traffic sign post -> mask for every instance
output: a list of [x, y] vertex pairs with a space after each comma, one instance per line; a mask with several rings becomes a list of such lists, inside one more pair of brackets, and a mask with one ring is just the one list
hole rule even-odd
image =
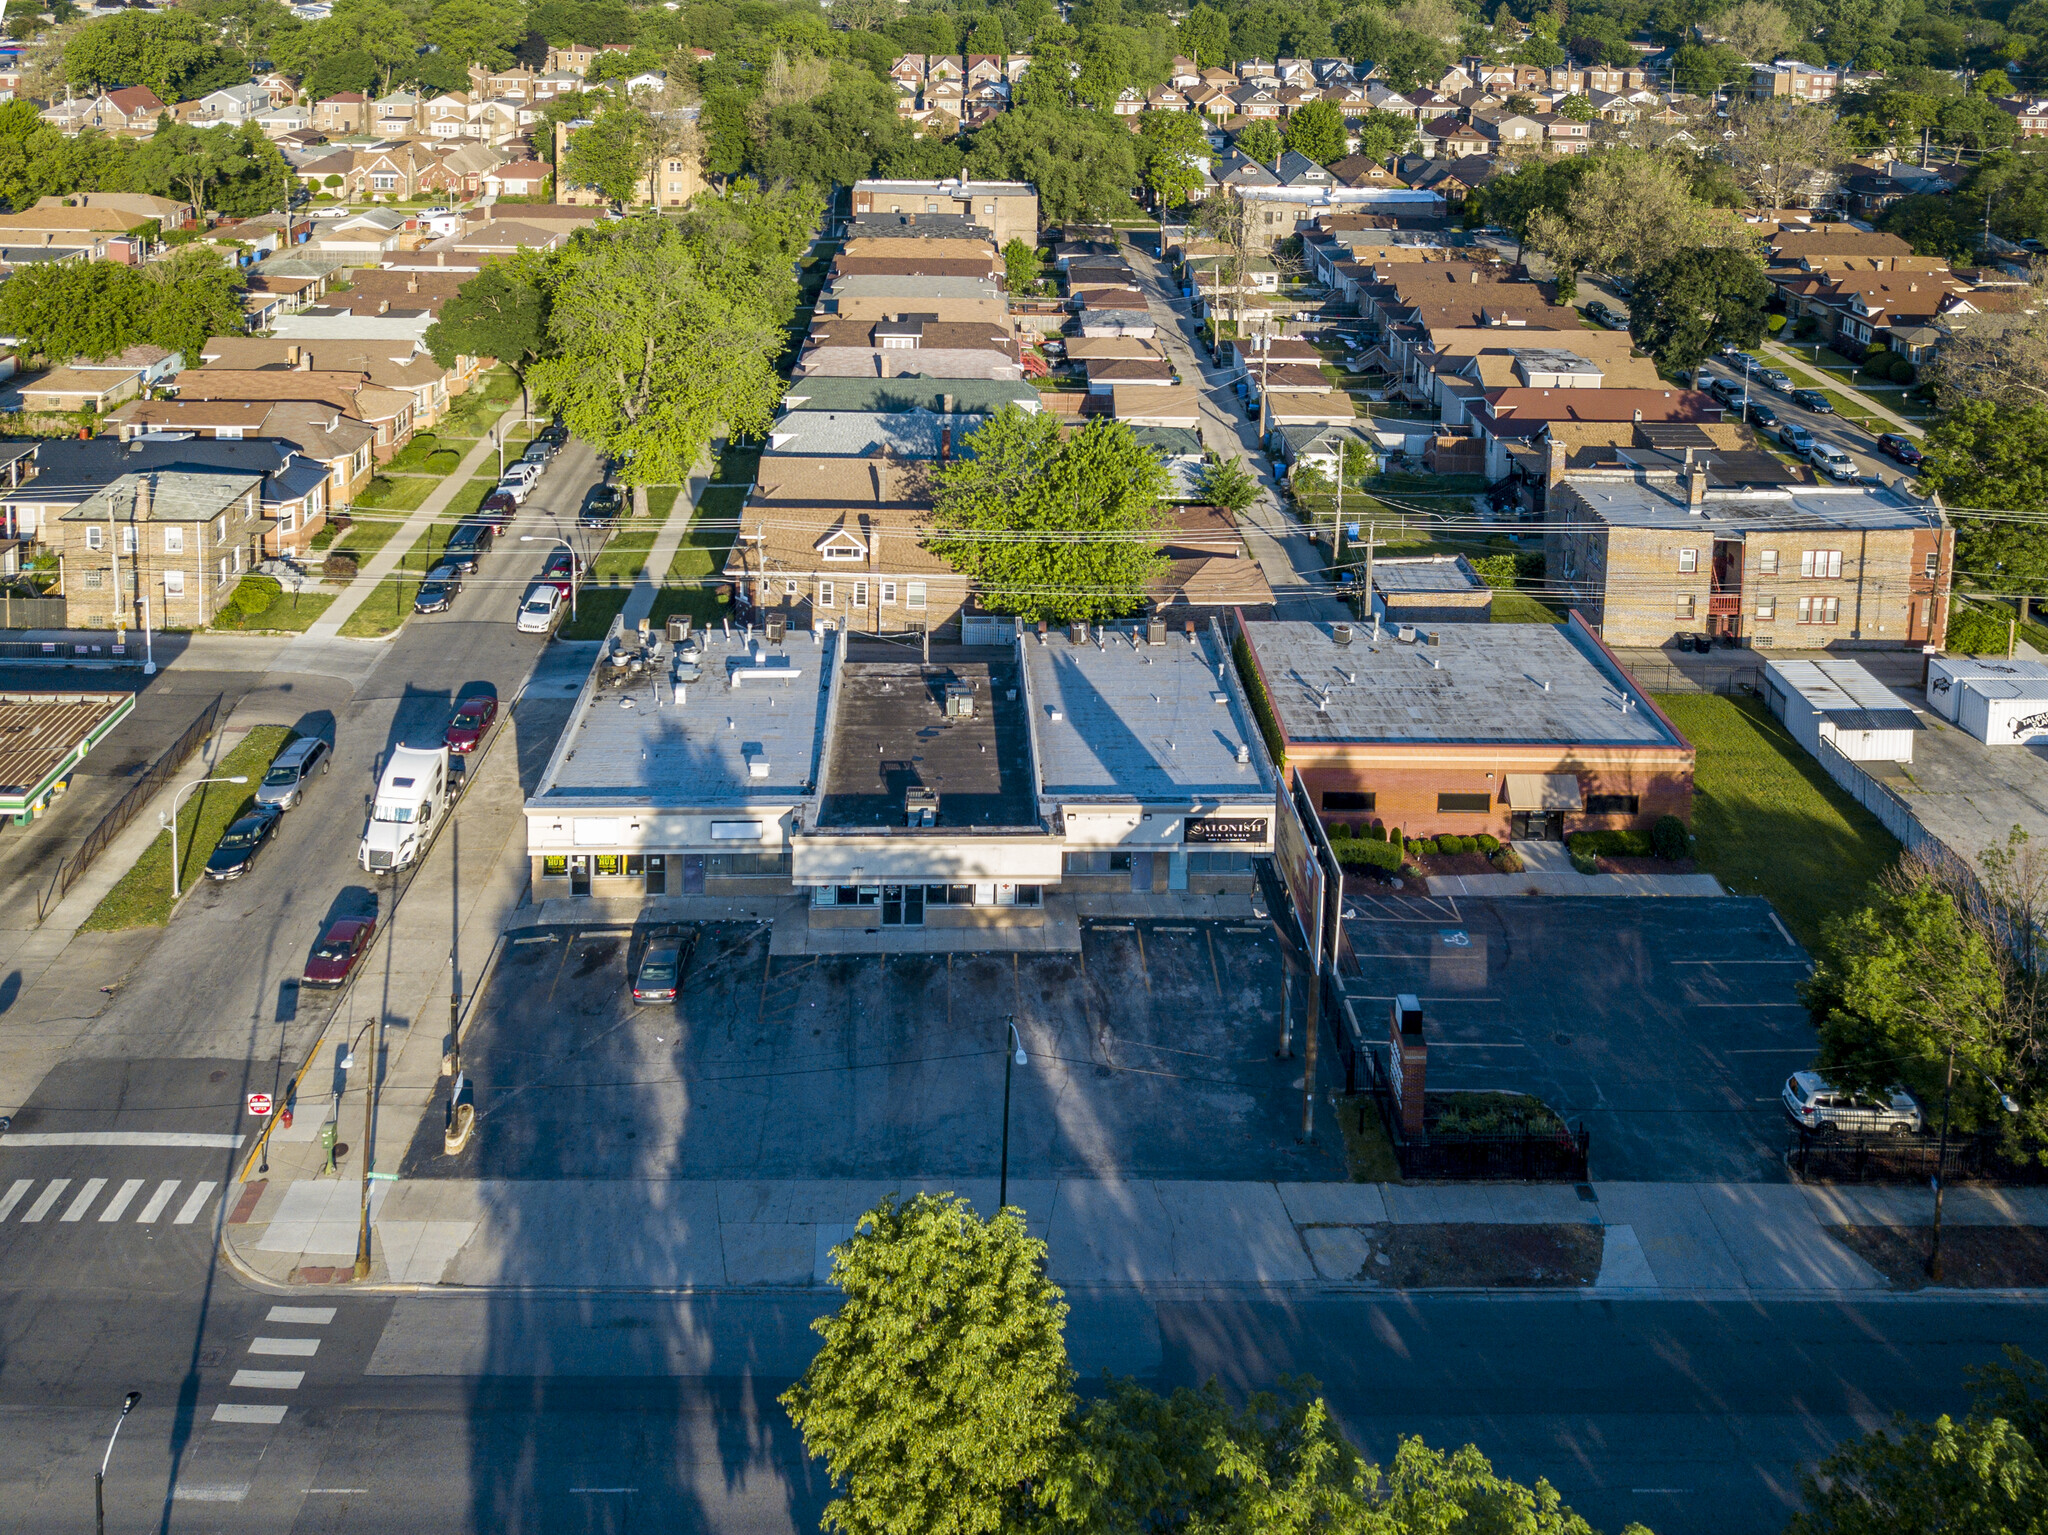
[[248, 1114], [260, 1118], [267, 1118], [273, 1113], [273, 1096], [266, 1092], [252, 1092], [247, 1095], [246, 1104]]

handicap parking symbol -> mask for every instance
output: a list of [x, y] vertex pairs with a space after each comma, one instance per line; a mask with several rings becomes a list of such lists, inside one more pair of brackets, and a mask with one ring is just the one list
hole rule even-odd
[[1442, 940], [1447, 946], [1456, 947], [1471, 947], [1471, 940], [1468, 934], [1462, 930], [1440, 930]]

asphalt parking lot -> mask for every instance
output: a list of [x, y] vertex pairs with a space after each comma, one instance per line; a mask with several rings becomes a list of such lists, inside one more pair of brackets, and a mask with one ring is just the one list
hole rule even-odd
[[674, 1004], [634, 1005], [628, 979], [647, 943], [644, 932], [542, 927], [511, 934], [464, 1042], [463, 1063], [477, 1090], [478, 1131], [460, 1157], [444, 1156], [438, 1108], [423, 1119], [400, 1173], [406, 1178], [558, 1179], [988, 1177], [998, 1168], [1009, 1016], [1016, 1018], [1028, 1064], [1013, 1068], [1009, 1166], [1012, 1177], [1324, 1180], [1344, 1177], [1338, 1137], [1325, 1112], [1318, 1145], [1299, 1146], [1301, 1061], [1274, 1058], [1281, 979], [1280, 949], [1269, 925], [1105, 921], [1084, 927], [1080, 955], [930, 955], [771, 957], [766, 924], [707, 923]]
[[1378, 897], [1347, 897], [1347, 930], [1361, 973], [1347, 979], [1347, 1001], [1365, 1039], [1385, 1041], [1389, 1002], [1400, 992], [1419, 996], [1430, 1046], [1428, 1090], [1498, 1090], [1532, 1093], [1590, 1131], [1592, 1175], [1608, 1181], [1776, 1181], [1786, 1177], [1781, 1159], [1789, 1127], [1777, 1097], [1787, 1074], [1810, 1063], [1817, 1041], [1795, 989], [1809, 965], [1763, 901], [1746, 899], [1471, 899]]

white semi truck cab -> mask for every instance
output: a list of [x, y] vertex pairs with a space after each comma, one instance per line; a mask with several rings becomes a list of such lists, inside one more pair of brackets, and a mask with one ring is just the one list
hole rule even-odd
[[424, 749], [401, 746], [394, 748], [381, 776], [359, 851], [359, 866], [370, 872], [392, 872], [413, 864], [431, 836], [434, 819], [446, 806], [450, 790], [449, 755], [445, 748]]

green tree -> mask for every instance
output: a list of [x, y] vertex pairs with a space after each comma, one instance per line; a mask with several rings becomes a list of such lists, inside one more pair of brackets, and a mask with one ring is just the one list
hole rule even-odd
[[971, 32], [967, 49], [969, 53], [1003, 58], [1009, 52], [1007, 38], [1000, 17], [992, 13], [983, 16], [976, 21]]
[[1955, 205], [1954, 197], [1916, 194], [1901, 199], [1885, 210], [1878, 220], [1878, 227], [1884, 232], [1896, 234], [1908, 241], [1917, 255], [1945, 257], [1956, 262], [1968, 261], [1976, 245], [1977, 227]]
[[713, 433], [758, 434], [767, 430], [783, 386], [774, 365], [786, 342], [786, 318], [734, 299], [705, 281], [705, 265], [673, 222], [650, 215], [584, 235], [550, 266], [548, 350], [527, 372], [538, 402], [603, 453], [623, 460], [628, 483], [677, 483], [689, 476]]
[[1408, 118], [1398, 113], [1377, 108], [1368, 108], [1362, 118], [1354, 120], [1358, 136], [1358, 152], [1367, 158], [1382, 164], [1396, 156], [1406, 153], [1416, 142], [1415, 124]]
[[1068, 67], [1072, 57], [1065, 47], [1054, 45], [1036, 47], [1031, 62], [1013, 88], [1012, 109], [1055, 110], [1070, 106], [1073, 101], [1073, 81]]
[[127, 85], [146, 86], [167, 103], [184, 99], [186, 84], [218, 64], [222, 51], [216, 35], [199, 16], [186, 9], [168, 9], [156, 12], [128, 11], [86, 23], [63, 49], [63, 69], [71, 84], [89, 90]]
[[1684, 251], [1640, 276], [1630, 303], [1630, 333], [1635, 342], [1666, 368], [1695, 368], [1721, 340], [1748, 347], [1760, 341], [1772, 292], [1759, 260], [1744, 251], [1723, 248]]
[[1005, 267], [1005, 287], [1010, 294], [1028, 294], [1035, 288], [1038, 282], [1039, 263], [1034, 248], [1021, 238], [1014, 237], [1001, 248]]
[[349, 49], [323, 59], [305, 78], [305, 93], [316, 102], [344, 92], [374, 93], [381, 75], [379, 67], [367, 50]]
[[422, 38], [462, 71], [472, 62], [493, 70], [505, 68], [512, 60], [512, 51], [526, 31], [525, 10], [519, 0], [434, 0], [420, 30]]
[[1335, 103], [1325, 100], [1317, 100], [1299, 107], [1289, 118], [1285, 137], [1286, 147], [1322, 165], [1329, 165], [1344, 157], [1348, 150], [1344, 116]]
[[1221, 12], [1208, 5], [1196, 5], [1179, 24], [1177, 38], [1181, 50], [1200, 67], [1220, 67], [1231, 58], [1229, 26]]
[[150, 343], [182, 354], [188, 367], [197, 367], [205, 342], [212, 336], [241, 334], [248, 320], [243, 301], [247, 281], [237, 267], [221, 259], [220, 252], [203, 246], [190, 246], [174, 251], [169, 258], [145, 269], [153, 291], [143, 330]]
[[1192, 200], [1204, 185], [1200, 160], [1208, 156], [1208, 144], [1201, 122], [1192, 112], [1145, 111], [1138, 117], [1137, 160], [1144, 184], [1161, 208], [1179, 208]]
[[57, 366], [78, 359], [102, 360], [143, 338], [153, 297], [151, 283], [141, 270], [103, 262], [29, 265], [0, 287], [0, 327], [18, 338], [24, 355], [41, 355]]
[[2039, 514], [2048, 511], [2048, 406], [1984, 399], [1960, 399], [1927, 434], [1921, 475], [1924, 487], [1957, 509], [1957, 569], [1998, 592], [2024, 592], [2023, 611], [2030, 608], [2034, 595], [2048, 594], [2048, 527], [2037, 522], [1970, 514], [1977, 511]]
[[1571, 121], [1592, 122], [1597, 114], [1588, 96], [1576, 93], [1567, 96], [1559, 102], [1556, 109], [1559, 116]]
[[1200, 477], [1199, 492], [1208, 504], [1228, 510], [1234, 515], [1241, 514], [1258, 500], [1260, 489], [1257, 481], [1246, 468], [1243, 459], [1233, 454], [1222, 454], [1205, 464]]
[[386, 90], [399, 70], [414, 65], [421, 42], [410, 14], [389, 0], [336, 0], [330, 17], [279, 37], [273, 45], [273, 58], [280, 68], [306, 76], [326, 61], [351, 53], [367, 54]]
[[1233, 143], [1235, 148], [1248, 159], [1270, 166], [1276, 161], [1287, 146], [1279, 129], [1267, 119], [1255, 119], [1236, 132]]
[[244, 215], [270, 211], [279, 206], [290, 170], [280, 153], [253, 124], [240, 128], [224, 126], [202, 129], [164, 119], [153, 135], [134, 150], [131, 163], [133, 179], [139, 189], [192, 202], [198, 210]]
[[1168, 487], [1161, 461], [1121, 423], [1101, 418], [1062, 441], [1058, 418], [1007, 407], [967, 439], [974, 452], [934, 473], [933, 549], [973, 577], [989, 609], [1047, 621], [1102, 620], [1127, 615], [1143, 603], [1146, 584], [1160, 566], [1155, 535], [1165, 526], [1156, 509]]
[[441, 367], [453, 367], [460, 356], [496, 359], [512, 370], [525, 388], [527, 371], [547, 346], [548, 323], [547, 264], [533, 253], [523, 252], [514, 257], [488, 259], [477, 274], [466, 281], [425, 334], [424, 341]]
[[1749, 78], [1750, 64], [1737, 51], [1724, 45], [1705, 45], [1687, 42], [1678, 48], [1673, 58], [1672, 79], [1678, 89], [1699, 96], [1712, 96], [1716, 91]]
[[968, 170], [977, 177], [1029, 181], [1038, 188], [1041, 221], [1050, 225], [1078, 222], [1105, 222], [1129, 212], [1131, 190], [1139, 183], [1133, 135], [1114, 117], [1078, 109], [1022, 108], [1000, 114], [976, 133], [968, 155]]
[[647, 126], [644, 113], [630, 103], [618, 102], [610, 105], [591, 122], [573, 133], [564, 152], [561, 174], [569, 183], [593, 187], [611, 203], [622, 207], [633, 201], [645, 171], [644, 140]]
[[1026, 1489], [1053, 1471], [1073, 1397], [1062, 1328], [1067, 1309], [1059, 1290], [1044, 1277], [1044, 1243], [1029, 1236], [1017, 1210], [1005, 1210], [984, 1223], [958, 1198], [920, 1194], [905, 1202], [886, 1198], [833, 1253], [833, 1282], [846, 1296], [838, 1311], [812, 1324], [824, 1341], [800, 1380], [781, 1397], [811, 1454], [824, 1459], [838, 1494], [824, 1511], [823, 1528], [843, 1535], [984, 1535], [1018, 1527], [1029, 1506]]

